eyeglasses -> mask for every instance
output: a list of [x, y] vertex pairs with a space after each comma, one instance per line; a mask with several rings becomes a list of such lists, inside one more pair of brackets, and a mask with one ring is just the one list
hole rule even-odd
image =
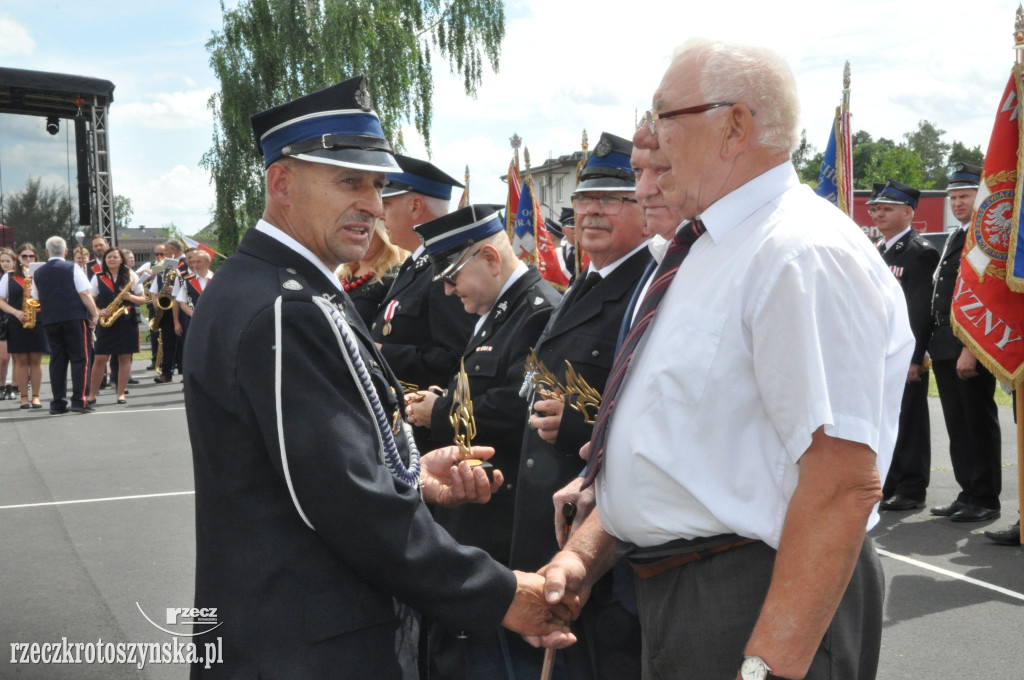
[[456, 285], [455, 276], [483, 249], [481, 248], [477, 250], [460, 264], [448, 273], [442, 276], [442, 281], [446, 284], [455, 287]]
[[22, 259], [36, 259], [36, 255], [29, 253], [25, 253], [20, 255], [21, 260]]
[[599, 207], [599, 212], [609, 216], [616, 216], [622, 211], [624, 202], [637, 203], [637, 199], [633, 198], [617, 196], [602, 196], [598, 197], [574, 195], [570, 198], [574, 201], [574, 206], [577, 212], [582, 213], [590, 211], [595, 205]]
[[701, 113], [717, 108], [725, 106], [734, 106], [736, 102], [719, 102], [715, 103], [708, 103], [659, 113], [647, 110], [641, 120], [641, 124], [646, 123], [649, 130], [652, 135], [656, 135], [656, 121], [672, 118], [685, 115]]

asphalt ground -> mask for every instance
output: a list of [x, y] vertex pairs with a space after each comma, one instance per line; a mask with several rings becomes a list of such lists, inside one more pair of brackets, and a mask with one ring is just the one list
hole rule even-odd
[[[127, 405], [116, 405], [113, 390], [101, 390], [95, 414], [48, 416], [47, 409], [22, 411], [15, 400], [0, 403], [0, 678], [62, 679], [187, 678], [188, 671], [180, 656], [189, 634], [205, 628], [167, 622], [167, 609], [191, 607], [194, 563], [193, 479], [180, 379], [158, 386], [139, 361], [133, 369], [141, 384], [131, 387]], [[1017, 519], [1018, 497], [1015, 433], [1009, 408], [1001, 406], [1004, 468], [1001, 519], [977, 524], [956, 524], [929, 515], [927, 511], [886, 513], [871, 535], [880, 553], [888, 584], [879, 679], [962, 678], [1020, 680], [1024, 675], [1019, 659], [1024, 621], [1024, 549], [994, 545], [980, 534], [986, 528], [1003, 529]], [[930, 398], [934, 467], [928, 501], [931, 506], [952, 501], [956, 493], [938, 399]], [[20, 643], [57, 643], [61, 659], [82, 663], [47, 664], [31, 662], [32, 647]], [[121, 655], [126, 663], [86, 663], [90, 649], [73, 643], [100, 643], [104, 654]], [[147, 643], [147, 655], [159, 647], [159, 662], [129, 663], [129, 644]], [[204, 645], [217, 637], [213, 631], [199, 636], [198, 655], [208, 654]], [[50, 396], [44, 385], [43, 402]]]

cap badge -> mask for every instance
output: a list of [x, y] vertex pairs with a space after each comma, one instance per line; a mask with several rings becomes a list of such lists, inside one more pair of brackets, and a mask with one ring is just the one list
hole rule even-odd
[[356, 103], [362, 110], [367, 111], [372, 110], [372, 100], [367, 87], [367, 83], [365, 78], [361, 79], [357, 90], [354, 95], [354, 99]]
[[599, 142], [595, 148], [594, 153], [598, 156], [602, 158], [606, 156], [612, 151], [612, 147], [611, 142], [607, 139], [602, 138]]

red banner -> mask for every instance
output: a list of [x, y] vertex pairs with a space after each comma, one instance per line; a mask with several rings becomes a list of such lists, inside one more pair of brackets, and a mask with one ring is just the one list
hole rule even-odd
[[989, 144], [980, 187], [963, 251], [959, 276], [954, 293], [951, 313], [954, 332], [998, 379], [1017, 387], [1024, 377], [1024, 295], [1013, 292], [1006, 284], [1006, 268], [1012, 224], [1016, 214], [1016, 190], [1019, 171], [1018, 152], [1020, 138], [1019, 95], [1020, 68], [1015, 66], [1002, 96]]

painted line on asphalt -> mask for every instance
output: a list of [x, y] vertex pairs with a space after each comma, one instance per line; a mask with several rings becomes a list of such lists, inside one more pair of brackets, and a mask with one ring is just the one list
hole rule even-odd
[[991, 590], [1007, 596], [1021, 600], [1024, 600], [1024, 594], [1007, 589], [939, 567], [908, 557], [897, 554], [881, 549], [876, 548], [876, 552], [881, 555], [900, 561], [943, 575]]
[[132, 408], [128, 408], [116, 411], [110, 411], [98, 409], [88, 415], [117, 415], [143, 413], [148, 413], [170, 411], [178, 411], [185, 410], [185, 406], [180, 406], [178, 407], [150, 408], [142, 408], [136, 409]]
[[0, 510], [54, 506], [88, 503], [128, 500], [136, 499], [155, 498], [188, 495], [194, 495], [195, 491], [180, 491], [152, 494], [136, 495], [87, 499], [61, 501], [12, 505], [0, 506]]

